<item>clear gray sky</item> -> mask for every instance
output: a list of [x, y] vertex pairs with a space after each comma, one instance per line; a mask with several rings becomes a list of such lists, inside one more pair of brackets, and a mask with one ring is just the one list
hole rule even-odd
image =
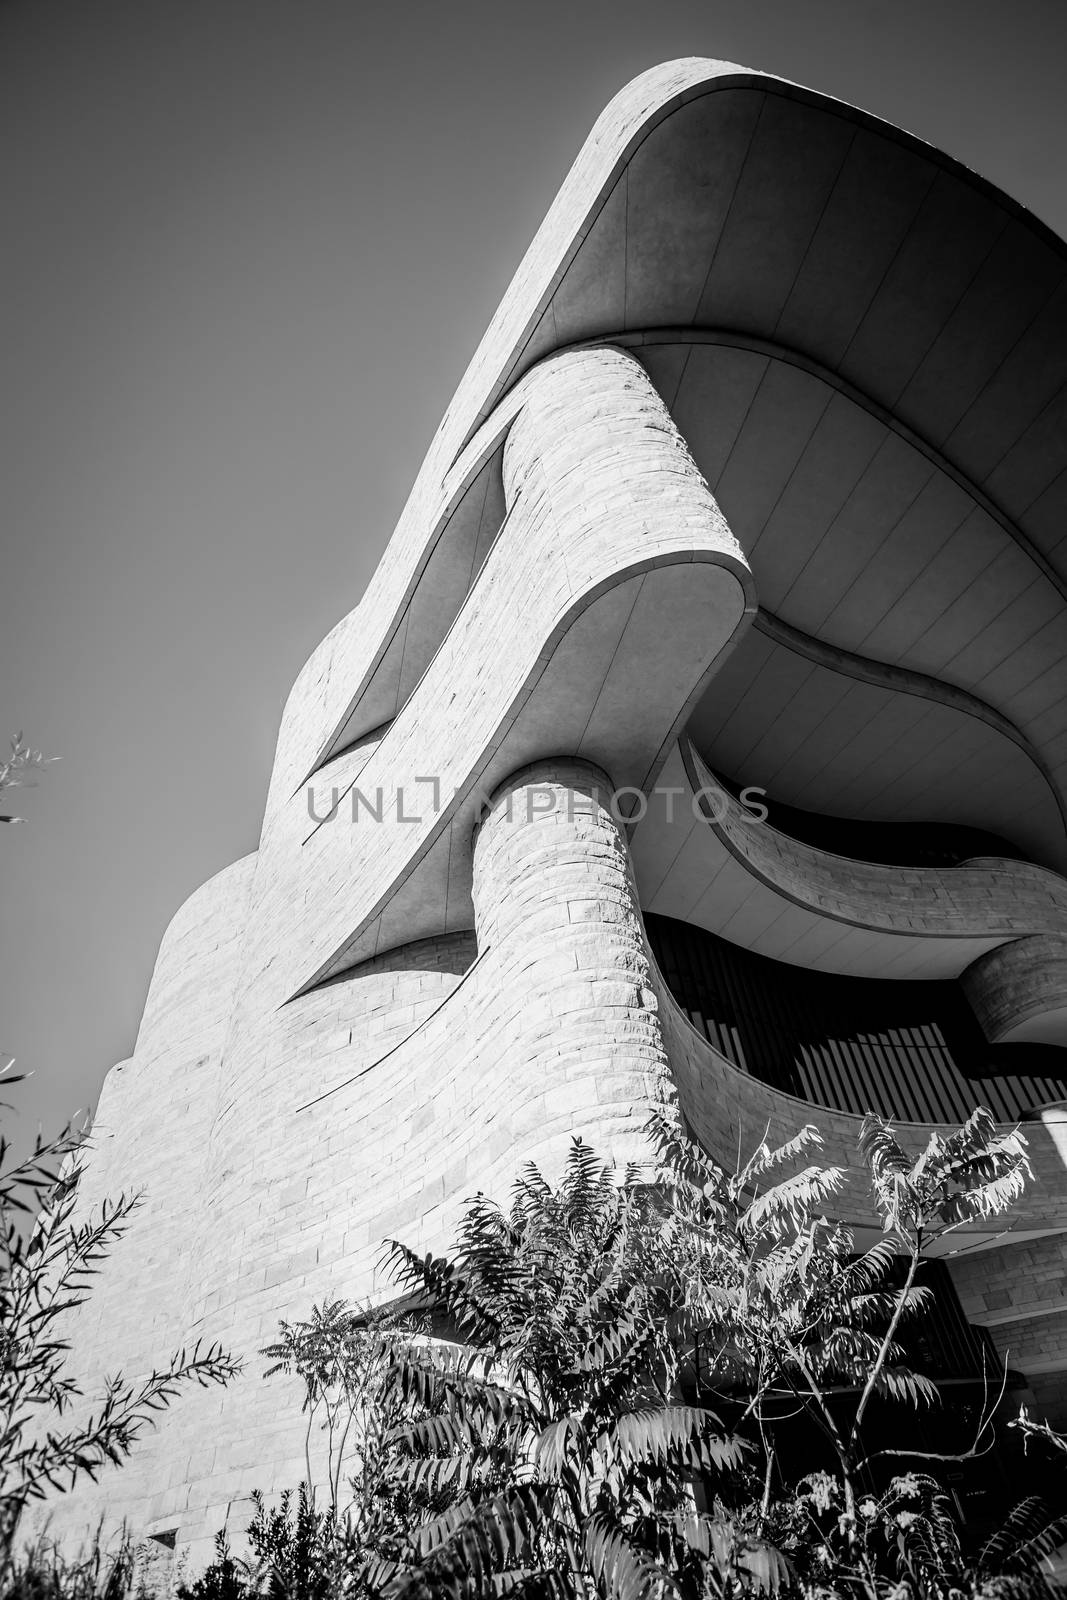
[[1066, 0], [458, 0], [380, 4], [351, 0], [0, 0], [0, 538], [0, 739], [18, 731], [63, 759], [18, 803], [28, 825], [0, 830], [0, 1045], [35, 1076], [18, 1094], [23, 1124], [53, 1124], [94, 1101], [107, 1068], [130, 1053], [159, 940], [171, 914], [200, 881], [255, 847], [280, 710], [296, 672], [321, 637], [358, 599], [388, 538], [435, 426], [516, 264], [599, 109], [627, 79], [656, 62], [686, 54], [718, 56], [781, 74], [879, 113], [962, 159], [1067, 233]]

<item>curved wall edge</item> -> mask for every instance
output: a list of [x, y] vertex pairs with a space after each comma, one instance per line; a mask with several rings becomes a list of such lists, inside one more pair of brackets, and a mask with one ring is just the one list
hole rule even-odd
[[[427, 543], [443, 512], [439, 486], [477, 429], [526, 367], [547, 351], [530, 346], [556, 291], [594, 227], [628, 162], [651, 135], [679, 109], [719, 91], [753, 90], [824, 110], [919, 156], [932, 167], [992, 201], [1054, 251], [1064, 254], [1064, 244], [1031, 213], [959, 162], [888, 123], [837, 100], [751, 69], [700, 58], [685, 58], [650, 69], [625, 86], [601, 113], [521, 262], [446, 412], [383, 558], [360, 605], [341, 620], [315, 651], [297, 678], [283, 714], [268, 812], [324, 758], [351, 714], [424, 562]], [[597, 338], [610, 336], [608, 327], [597, 329]]]
[[993, 1042], [1034, 1042], [1067, 1045], [1067, 931], [1027, 937], [1003, 945], [979, 958], [962, 974], [961, 981], [968, 1000], [989, 1040]]
[[993, 937], [1006, 941], [1024, 932], [1043, 933], [1067, 927], [1067, 881], [1051, 870], [1025, 862], [976, 858], [953, 868], [896, 868], [836, 856], [778, 832], [766, 822], [757, 823], [718, 781], [689, 741], [683, 741], [682, 758], [695, 797], [699, 795], [711, 830], [745, 869], [782, 897], [816, 915], [870, 931], [905, 933], [930, 940]]

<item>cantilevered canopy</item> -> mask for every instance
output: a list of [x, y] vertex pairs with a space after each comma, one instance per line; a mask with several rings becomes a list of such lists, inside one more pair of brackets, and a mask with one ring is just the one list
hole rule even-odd
[[[655, 69], [627, 87], [604, 113], [538, 235], [451, 406], [408, 509], [427, 518], [420, 529], [403, 521], [384, 564], [374, 649], [326, 641], [363, 665], [359, 693], [322, 720], [319, 751], [342, 748], [400, 705], [456, 613], [499, 500], [492, 462], [446, 503], [434, 494], [481, 421], [534, 362], [574, 343], [603, 339], [631, 347], [656, 381], [752, 563], [767, 627], [749, 638], [730, 683], [712, 684], [694, 727], [705, 756], [736, 779], [767, 784], [783, 802], [882, 819], [954, 818], [997, 831], [1044, 863], [1067, 862], [1063, 817], [1067, 764], [1067, 589], [1067, 256], [1062, 242], [1010, 199], [946, 156], [865, 113], [777, 80], [722, 64], [687, 60]], [[818, 660], [796, 648], [796, 635], [822, 649]]]

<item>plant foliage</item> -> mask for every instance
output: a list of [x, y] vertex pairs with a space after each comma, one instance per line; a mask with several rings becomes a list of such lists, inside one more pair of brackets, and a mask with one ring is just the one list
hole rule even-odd
[[[872, 1594], [894, 1584], [915, 1595], [981, 1587], [987, 1568], [964, 1563], [954, 1520], [935, 1477], [910, 1472], [873, 1497], [868, 1488], [874, 1461], [890, 1453], [928, 1462], [921, 1451], [869, 1451], [864, 1423], [872, 1400], [907, 1409], [939, 1404], [935, 1383], [908, 1363], [901, 1335], [929, 1310], [929, 1292], [916, 1278], [926, 1248], [967, 1222], [998, 1215], [1018, 1197], [1030, 1175], [1025, 1140], [980, 1111], [952, 1134], [933, 1134], [918, 1155], [906, 1152], [884, 1119], [865, 1118], [859, 1147], [883, 1237], [859, 1251], [852, 1230], [826, 1214], [839, 1206], [848, 1174], [818, 1161], [821, 1139], [810, 1125], [777, 1148], [764, 1141], [733, 1173], [722, 1169], [666, 1117], [653, 1119], [654, 1169], [617, 1172], [578, 1140], [555, 1187], [532, 1165], [519, 1177], [507, 1212], [481, 1195], [469, 1202], [450, 1258], [424, 1257], [393, 1241], [387, 1258], [401, 1291], [416, 1298], [447, 1336], [397, 1354], [387, 1382], [408, 1415], [392, 1430], [384, 1477], [436, 1500], [434, 1512], [411, 1529], [393, 1570], [376, 1574], [389, 1600], [531, 1592], [618, 1600], [805, 1591], [839, 1583]], [[776, 1496], [774, 1426], [783, 1413], [804, 1412], [822, 1432], [838, 1467], [827, 1489]], [[850, 1415], [830, 1401], [842, 1387], [854, 1395]], [[1031, 1554], [1050, 1545], [1056, 1526], [1047, 1520]]]
[[[831, 1215], [845, 1200], [846, 1171], [820, 1162], [820, 1135], [808, 1126], [777, 1148], [765, 1141], [733, 1171], [724, 1171], [665, 1117], [652, 1122], [653, 1163], [619, 1171], [576, 1139], [555, 1185], [532, 1163], [518, 1177], [507, 1209], [480, 1195], [468, 1201], [449, 1256], [422, 1255], [393, 1240], [385, 1254], [402, 1299], [392, 1312], [352, 1309], [340, 1300], [315, 1308], [266, 1351], [273, 1366], [303, 1383], [311, 1483], [315, 1425], [326, 1444], [316, 1477], [327, 1493], [320, 1509], [310, 1488], [270, 1513], [258, 1501], [249, 1559], [235, 1560], [226, 1548], [188, 1600], [324, 1600], [328, 1594], [366, 1600], [786, 1600], [1025, 1600], [1049, 1594], [1048, 1561], [1067, 1531], [1039, 1502], [1023, 1502], [981, 1548], [968, 1549], [939, 1471], [948, 1459], [910, 1448], [876, 1448], [869, 1436], [870, 1403], [907, 1412], [940, 1404], [937, 1386], [907, 1361], [908, 1328], [928, 1314], [931, 1293], [916, 1276], [926, 1248], [967, 1222], [996, 1216], [1017, 1197], [1030, 1174], [1024, 1140], [983, 1114], [910, 1154], [883, 1120], [866, 1118], [859, 1145], [882, 1235], [866, 1249]], [[799, 1413], [821, 1432], [832, 1467], [786, 1483], [777, 1467], [776, 1429]], [[985, 1447], [992, 1411], [982, 1413], [968, 1456]], [[893, 1456], [913, 1468], [891, 1477]]]
[[[21, 732], [11, 738], [9, 754], [0, 763], [0, 794], [11, 789], [34, 786], [36, 780], [34, 775], [46, 765], [59, 759], [58, 757], [45, 757], [41, 751], [27, 746]], [[6, 813], [0, 813], [0, 823], [18, 823], [24, 821], [21, 817]]]

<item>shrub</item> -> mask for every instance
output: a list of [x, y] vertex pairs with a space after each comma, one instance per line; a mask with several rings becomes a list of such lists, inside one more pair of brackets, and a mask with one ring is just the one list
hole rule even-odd
[[[518, 1178], [507, 1211], [482, 1195], [468, 1201], [450, 1257], [421, 1256], [394, 1240], [386, 1251], [406, 1311], [362, 1313], [332, 1301], [291, 1326], [268, 1354], [305, 1384], [309, 1447], [316, 1419], [326, 1434], [329, 1498], [321, 1512], [307, 1489], [269, 1515], [258, 1500], [250, 1561], [235, 1564], [226, 1550], [188, 1600], [325, 1600], [326, 1595], [403, 1600], [735, 1600], [779, 1593], [809, 1600], [1022, 1600], [1049, 1593], [1043, 1562], [1067, 1530], [1036, 1502], [1024, 1502], [983, 1548], [968, 1552], [937, 1471], [954, 1457], [868, 1440], [871, 1401], [902, 1411], [940, 1402], [936, 1385], [908, 1365], [901, 1331], [928, 1311], [929, 1291], [917, 1281], [926, 1248], [969, 1221], [999, 1215], [1021, 1192], [1030, 1174], [1024, 1139], [979, 1111], [952, 1135], [933, 1134], [921, 1154], [906, 1153], [885, 1121], [866, 1118], [859, 1142], [883, 1236], [864, 1251], [846, 1226], [827, 1219], [846, 1174], [810, 1159], [821, 1143], [811, 1126], [776, 1150], [766, 1144], [728, 1173], [662, 1118], [651, 1125], [659, 1163], [618, 1172], [577, 1139], [555, 1187], [531, 1163]], [[784, 1404], [820, 1431], [834, 1466], [777, 1488], [775, 1432]], [[967, 1456], [987, 1445], [993, 1405], [983, 1411]]]
[[[393, 1432], [389, 1475], [448, 1495], [445, 1509], [412, 1528], [385, 1593], [393, 1600], [508, 1592], [514, 1587], [616, 1600], [789, 1591], [942, 1595], [987, 1583], [999, 1546], [967, 1567], [952, 1514], [930, 1467], [945, 1459], [907, 1446], [872, 1449], [864, 1428], [872, 1398], [902, 1409], [939, 1402], [937, 1387], [907, 1364], [900, 1330], [927, 1310], [928, 1292], [915, 1281], [926, 1248], [969, 1221], [998, 1215], [1021, 1194], [1030, 1172], [1024, 1139], [979, 1110], [953, 1135], [932, 1134], [921, 1154], [908, 1154], [882, 1119], [866, 1118], [859, 1143], [883, 1237], [861, 1252], [850, 1229], [823, 1214], [844, 1186], [845, 1172], [808, 1160], [822, 1141], [810, 1126], [777, 1150], [764, 1144], [732, 1174], [715, 1167], [696, 1144], [660, 1118], [652, 1126], [661, 1161], [654, 1173], [615, 1173], [578, 1141], [556, 1190], [531, 1166], [521, 1176], [508, 1214], [481, 1196], [469, 1203], [452, 1259], [421, 1258], [395, 1241], [388, 1252], [402, 1290], [417, 1295], [458, 1342], [395, 1361], [390, 1382], [409, 1406], [410, 1420]], [[775, 1498], [773, 1425], [785, 1401], [820, 1430], [837, 1466], [821, 1486]], [[1043, 1583], [1035, 1563], [1067, 1530], [1044, 1515], [1010, 1581]], [[875, 1462], [909, 1457], [925, 1466], [870, 1494]], [[855, 1395], [846, 1417], [830, 1394], [845, 1384]], [[728, 1400], [734, 1422], [727, 1428], [709, 1407]], [[972, 1450], [978, 1450], [990, 1421], [983, 1413]]]
[[102, 1543], [99, 1530], [88, 1550], [73, 1557], [42, 1538], [23, 1551], [10, 1557], [5, 1567], [3, 1593], [6, 1600], [149, 1600], [138, 1589], [136, 1582], [136, 1551], [127, 1538], [120, 1540], [116, 1549], [109, 1552]]
[[[11, 789], [34, 786], [35, 780], [34, 774], [59, 757], [45, 757], [42, 752], [25, 745], [23, 734], [11, 737], [9, 754], [0, 763], [0, 795]], [[0, 813], [0, 823], [19, 823], [25, 819], [6, 813]]]
[[313, 1492], [303, 1483], [295, 1496], [285, 1491], [277, 1507], [269, 1511], [261, 1495], [253, 1494], [254, 1513], [246, 1532], [250, 1551], [249, 1558], [234, 1558], [223, 1533], [216, 1538], [216, 1561], [194, 1584], [178, 1586], [178, 1600], [243, 1600], [247, 1596], [262, 1596], [274, 1600], [330, 1600], [344, 1592], [348, 1561], [344, 1533], [333, 1510], [316, 1511]]

